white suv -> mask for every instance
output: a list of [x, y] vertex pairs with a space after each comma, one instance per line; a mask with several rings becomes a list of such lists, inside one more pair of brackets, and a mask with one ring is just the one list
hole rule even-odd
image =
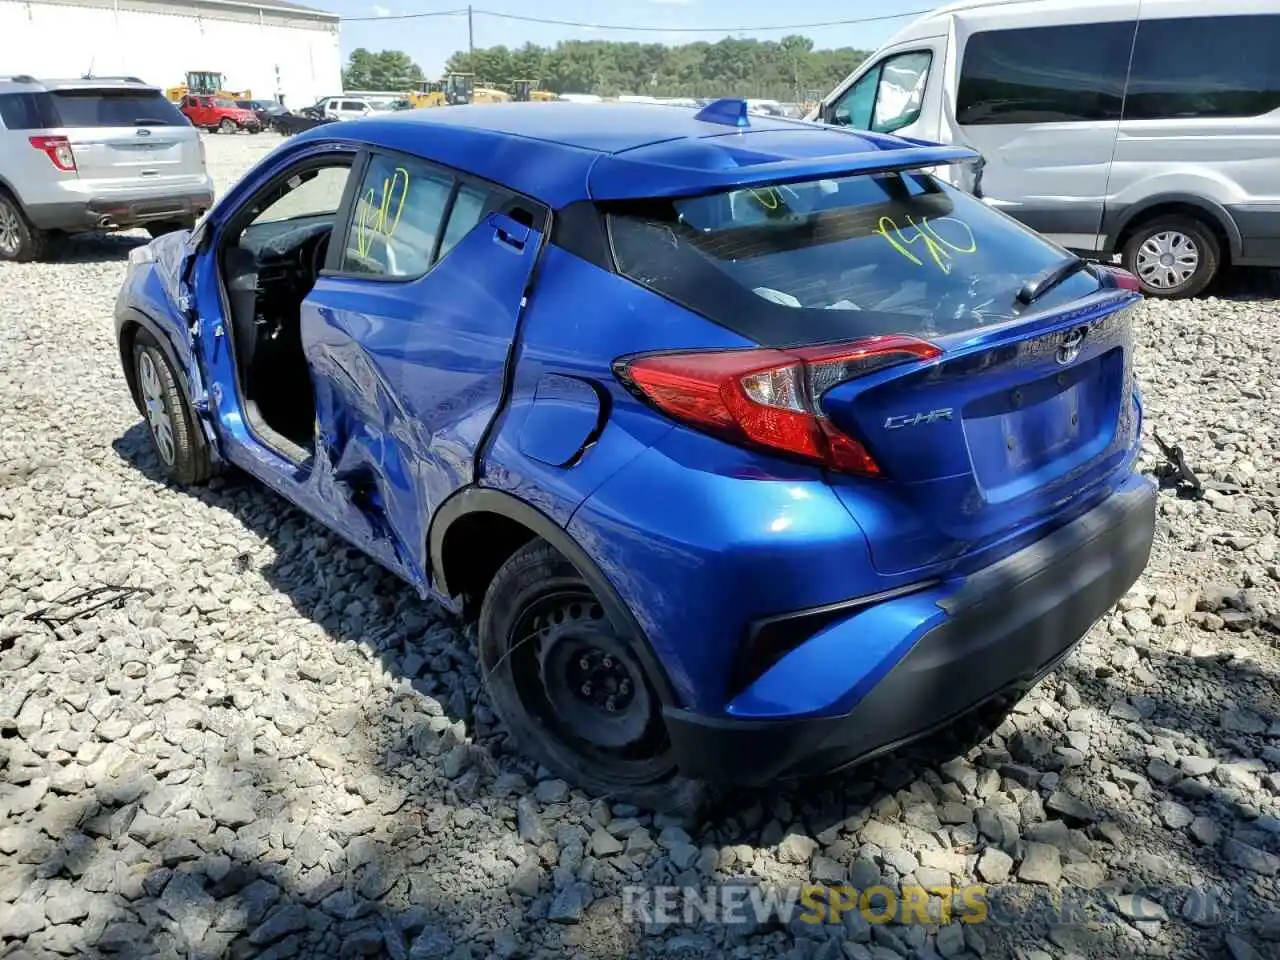
[[325, 116], [332, 119], [341, 120], [355, 119], [372, 113], [385, 111], [389, 108], [380, 101], [375, 101], [363, 98], [339, 97], [329, 98], [324, 104], [323, 111]]
[[134, 78], [99, 78], [75, 80], [40, 80], [26, 75], [0, 78], [0, 260], [32, 260], [43, 256], [49, 234], [145, 227], [153, 236], [190, 226], [212, 204], [214, 193], [199, 132], [159, 90]]

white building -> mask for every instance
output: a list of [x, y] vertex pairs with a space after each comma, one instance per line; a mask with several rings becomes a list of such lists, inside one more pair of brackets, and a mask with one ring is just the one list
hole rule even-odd
[[255, 99], [283, 98], [288, 107], [308, 106], [323, 96], [342, 92], [338, 15], [279, 0], [0, 0], [0, 75], [29, 74], [38, 78], [77, 78], [89, 73], [101, 76], [134, 76], [164, 89], [184, 84], [187, 71], [211, 71], [223, 74], [225, 88], [234, 91], [250, 90]]

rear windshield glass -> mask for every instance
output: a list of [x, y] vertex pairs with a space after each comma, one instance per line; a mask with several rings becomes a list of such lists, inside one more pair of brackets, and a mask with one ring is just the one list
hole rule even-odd
[[59, 122], [54, 125], [67, 128], [86, 127], [118, 127], [187, 125], [188, 121], [174, 105], [158, 92], [152, 93], [133, 91], [62, 91], [50, 94], [53, 111]]
[[[935, 337], [1008, 321], [1020, 313], [1015, 296], [1026, 281], [1068, 258], [1067, 252], [965, 193], [922, 173], [853, 176], [729, 192], [694, 198], [643, 202], [610, 209], [607, 216], [616, 264], [623, 275], [761, 344], [784, 345], [889, 333]], [[1075, 274], [1035, 302], [1036, 310], [1098, 291], [1097, 277], [1087, 271]]]

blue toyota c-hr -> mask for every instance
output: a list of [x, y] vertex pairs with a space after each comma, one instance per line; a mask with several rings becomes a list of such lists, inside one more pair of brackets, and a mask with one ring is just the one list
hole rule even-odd
[[1154, 487], [1135, 471], [1143, 415], [1132, 366], [1131, 317], [1139, 297], [1128, 274], [1087, 264], [931, 174], [975, 159], [967, 150], [747, 114], [742, 101], [718, 101], [702, 109], [636, 104], [511, 104], [416, 111], [320, 127], [283, 144], [246, 175], [195, 228], [135, 249], [115, 313], [123, 370], [165, 470], [177, 483], [201, 483], [224, 464], [245, 470], [457, 614], [478, 617], [478, 654], [494, 709], [530, 756], [585, 789], [657, 808], [688, 808], [708, 782], [751, 785], [844, 767], [930, 734], [991, 697], [1048, 672], [1141, 574], [1154, 534]]

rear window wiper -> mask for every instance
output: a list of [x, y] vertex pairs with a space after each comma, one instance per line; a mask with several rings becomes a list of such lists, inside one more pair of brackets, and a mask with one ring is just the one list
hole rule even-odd
[[1075, 274], [1088, 268], [1088, 262], [1078, 257], [1072, 256], [1050, 267], [1031, 279], [1027, 280], [1017, 294], [1015, 299], [1024, 304], [1030, 304]]
[[159, 125], [167, 125], [165, 120], [161, 118], [147, 117], [141, 117], [134, 120], [133, 123], [136, 126]]

